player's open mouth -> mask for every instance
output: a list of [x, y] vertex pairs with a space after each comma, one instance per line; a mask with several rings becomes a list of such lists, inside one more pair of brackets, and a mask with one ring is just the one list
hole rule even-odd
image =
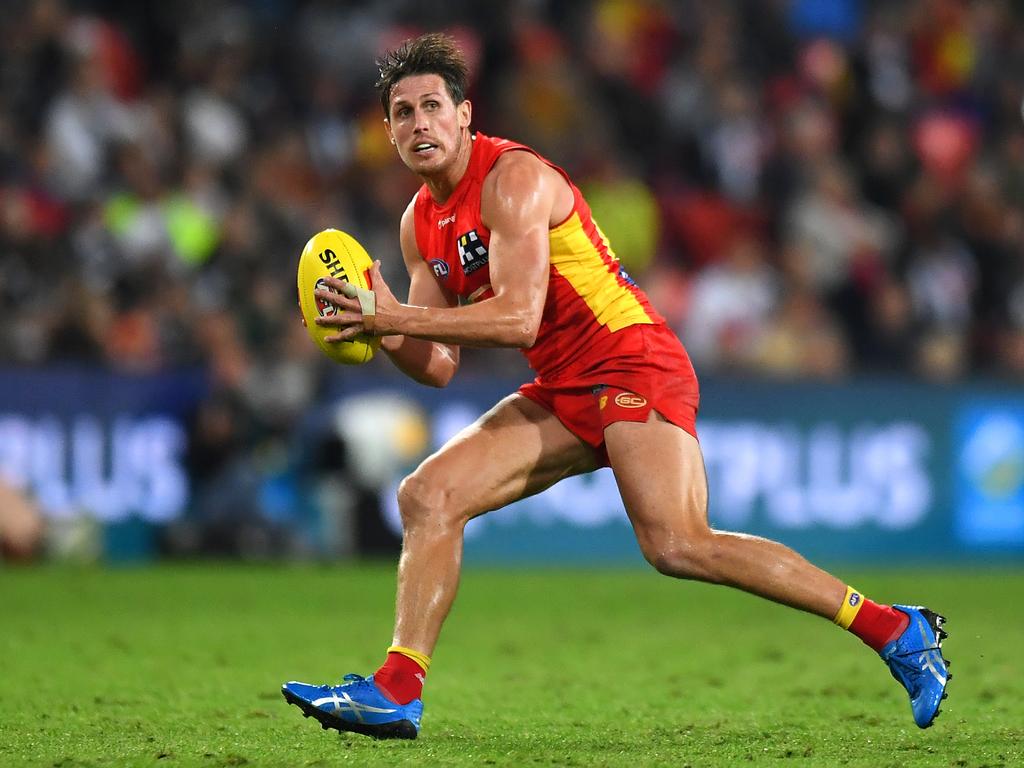
[[413, 150], [415, 153], [423, 155], [428, 154], [437, 149], [437, 145], [435, 145], [428, 143], [422, 142], [414, 145]]

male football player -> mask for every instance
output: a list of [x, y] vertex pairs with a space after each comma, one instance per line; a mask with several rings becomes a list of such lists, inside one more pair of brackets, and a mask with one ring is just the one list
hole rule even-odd
[[337, 342], [365, 332], [382, 336], [382, 347], [400, 370], [420, 383], [442, 387], [456, 374], [460, 345], [520, 348], [537, 375], [424, 461], [400, 486], [398, 498], [404, 529], [393, 640], [382, 666], [368, 678], [349, 674], [340, 686], [285, 683], [283, 696], [325, 726], [379, 737], [415, 738], [421, 726], [423, 684], [434, 647], [458, 587], [464, 527], [469, 519], [545, 489], [565, 477], [610, 465], [644, 557], [662, 574], [728, 585], [834, 621], [876, 650], [908, 692], [916, 725], [927, 728], [935, 718], [949, 678], [940, 648], [943, 617], [922, 607], [879, 605], [778, 542], [709, 528], [705, 469], [695, 427], [699, 385], [683, 346], [619, 263], [581, 195], [566, 173], [527, 147], [470, 130], [472, 107], [466, 96], [466, 68], [457, 46], [445, 35], [429, 34], [404, 44], [381, 59], [379, 88], [387, 133], [403, 162], [424, 182], [400, 221], [401, 249], [411, 280], [407, 303], [397, 301], [374, 265], [371, 293], [338, 281], [317, 296], [343, 311], [318, 322], [337, 328]]

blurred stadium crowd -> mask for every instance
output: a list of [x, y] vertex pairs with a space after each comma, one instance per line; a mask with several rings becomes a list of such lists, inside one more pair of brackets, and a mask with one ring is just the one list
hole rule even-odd
[[[374, 84], [374, 55], [423, 29], [446, 28], [461, 40], [472, 63], [476, 127], [526, 142], [565, 167], [583, 187], [619, 255], [687, 342], [699, 370], [830, 377], [866, 370], [910, 372], [941, 381], [976, 373], [1024, 377], [1024, 125], [1024, 17], [1010, 0], [732, 0], [603, 0], [446, 3], [441, 19], [412, 2], [195, 1], [166, 3], [39, 0], [7, 4], [0, 42], [0, 211], [0, 363], [25, 365], [74, 360], [137, 372], [206, 365], [224, 387], [286, 411], [308, 400], [316, 357], [296, 321], [292, 270], [308, 235], [328, 225], [352, 231], [382, 260], [399, 293], [404, 281], [397, 249], [397, 220], [417, 185], [386, 145]], [[479, 354], [469, 364], [520, 366], [513, 355]]]

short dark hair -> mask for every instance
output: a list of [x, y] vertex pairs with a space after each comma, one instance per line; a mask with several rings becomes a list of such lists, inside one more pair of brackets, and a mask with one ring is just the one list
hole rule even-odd
[[436, 74], [444, 80], [448, 92], [454, 103], [458, 104], [465, 100], [468, 72], [464, 56], [453, 38], [443, 33], [428, 33], [414, 39], [407, 40], [395, 49], [388, 51], [376, 62], [381, 76], [375, 85], [379, 92], [382, 106], [386, 117], [390, 118], [389, 105], [390, 95], [396, 83], [409, 75]]

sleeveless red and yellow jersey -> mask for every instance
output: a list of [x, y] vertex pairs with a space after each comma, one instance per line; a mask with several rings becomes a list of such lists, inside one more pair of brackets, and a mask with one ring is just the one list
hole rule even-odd
[[[603, 233], [593, 220], [588, 204], [564, 171], [524, 145], [476, 133], [467, 171], [445, 204], [436, 203], [425, 185], [419, 191], [413, 207], [417, 248], [440, 284], [463, 300], [474, 302], [492, 297], [488, 265], [490, 232], [480, 219], [481, 185], [498, 158], [507, 151], [529, 151], [562, 175], [573, 190], [574, 205], [567, 219], [549, 230], [550, 258], [550, 279], [540, 327], [534, 346], [522, 351], [539, 379], [549, 381], [578, 377], [615, 357], [615, 332], [634, 325], [664, 325], [664, 319], [652, 308], [646, 295], [623, 270]], [[503, 254], [503, 259], [516, 259], [515, 253]]]

